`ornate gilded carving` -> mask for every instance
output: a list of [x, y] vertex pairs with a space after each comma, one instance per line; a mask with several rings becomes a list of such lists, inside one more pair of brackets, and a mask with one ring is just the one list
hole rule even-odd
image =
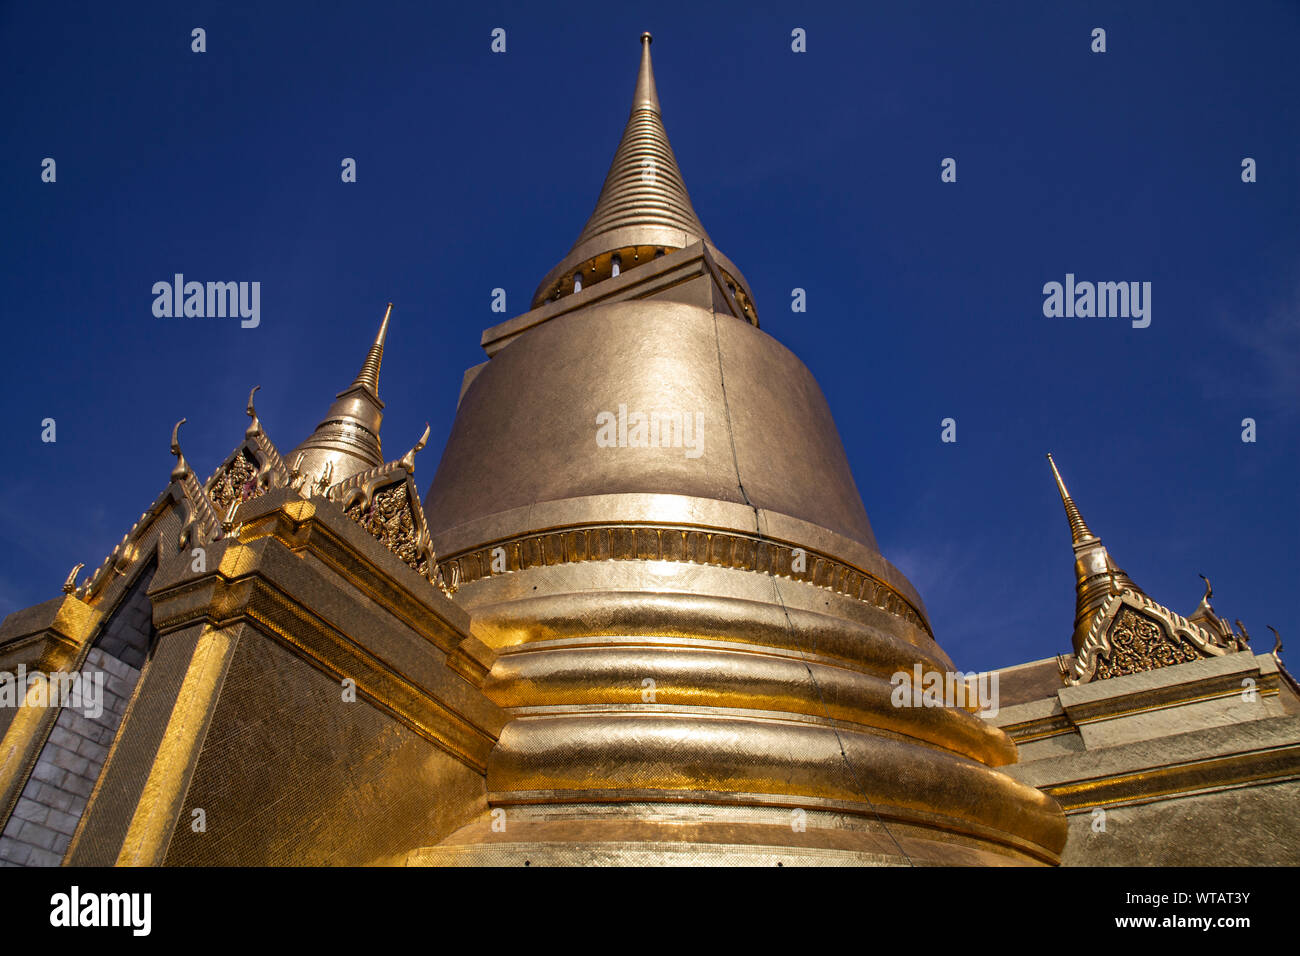
[[[441, 573], [437, 563], [422, 506], [412, 483], [415, 456], [426, 444], [430, 432], [427, 423], [421, 438], [401, 459], [356, 473], [318, 492], [338, 506], [409, 566], [449, 595], [455, 592], [456, 583]], [[296, 459], [293, 474], [293, 481], [301, 481], [299, 463]], [[299, 492], [306, 495], [309, 490], [305, 485]]]
[[290, 475], [273, 442], [267, 437], [254, 407], [254, 395], [261, 386], [254, 386], [249, 395], [246, 410], [250, 423], [245, 433], [245, 440], [210, 477], [204, 486], [217, 513], [225, 515], [220, 527], [226, 532], [237, 526], [234, 513], [242, 502], [253, 499], [271, 489], [289, 484]]
[[412, 509], [406, 482], [402, 481], [376, 491], [368, 502], [360, 497], [345, 509], [347, 514], [406, 564], [425, 577], [429, 577], [431, 552], [422, 546], [422, 530]]
[[1212, 634], [1199, 625], [1173, 612], [1137, 591], [1126, 589], [1108, 597], [1093, 620], [1082, 646], [1069, 667], [1062, 664], [1062, 678], [1065, 684], [1074, 685], [1237, 652], [1236, 645], [1221, 646]]
[[258, 484], [258, 466], [242, 448], [237, 455], [213, 476], [208, 485], [208, 492], [220, 512], [225, 513], [232, 503], [238, 503], [254, 497], [259, 493]]
[[1201, 657], [1190, 643], [1170, 636], [1158, 622], [1150, 618], [1138, 615], [1126, 606], [1116, 618], [1108, 636], [1111, 649], [1109, 656], [1097, 661], [1096, 678], [1101, 679], [1130, 674], [1197, 660]]

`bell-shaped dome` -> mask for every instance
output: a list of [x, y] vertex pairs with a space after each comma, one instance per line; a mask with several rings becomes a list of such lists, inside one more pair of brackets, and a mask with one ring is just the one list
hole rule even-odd
[[[879, 551], [827, 402], [806, 366], [758, 326], [740, 273], [713, 246], [690, 205], [659, 117], [646, 36], [633, 111], [596, 209], [574, 248], [543, 283], [532, 310], [483, 333], [490, 361], [468, 372], [450, 436], [424, 505], [443, 579], [458, 583], [455, 600], [471, 617], [471, 633], [495, 652], [483, 692], [512, 715], [487, 761], [489, 804], [510, 809], [509, 832], [496, 833], [480, 819], [416, 854], [424, 862], [593, 861], [614, 845], [629, 847], [625, 860], [767, 861], [775, 844], [804, 862], [1052, 863], [1067, 835], [1064, 815], [1049, 797], [995, 770], [1017, 756], [1008, 736], [961, 706], [898, 706], [893, 677], [921, 672], [952, 675], [953, 665], [933, 638], [919, 595]], [[791, 849], [789, 807], [807, 816]]]

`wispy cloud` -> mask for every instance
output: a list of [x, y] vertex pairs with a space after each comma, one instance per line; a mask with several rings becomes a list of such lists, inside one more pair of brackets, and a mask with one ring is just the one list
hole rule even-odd
[[[1052, 598], [1025, 588], [1023, 583], [989, 569], [987, 549], [978, 544], [937, 537], [919, 542], [889, 557], [917, 589], [928, 610], [937, 641], [960, 669], [987, 669], [1046, 657], [1058, 650], [1068, 649], [1068, 626], [1061, 634], [1049, 633], [1053, 625], [1068, 625], [1073, 605], [1058, 608]], [[1062, 637], [1067, 646], [1058, 646]]]
[[1288, 419], [1300, 411], [1300, 279], [1289, 293], [1263, 315], [1239, 315], [1225, 309], [1219, 316], [1220, 329], [1226, 338], [1244, 352], [1254, 363], [1254, 369], [1247, 369], [1245, 374], [1224, 378], [1213, 374], [1209, 367], [1201, 378], [1208, 396], [1218, 399], [1228, 395], [1265, 402]]

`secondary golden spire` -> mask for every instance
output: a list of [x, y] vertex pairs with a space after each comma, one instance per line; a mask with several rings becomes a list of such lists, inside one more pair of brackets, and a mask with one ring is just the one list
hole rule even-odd
[[1089, 529], [1067, 489], [1050, 452], [1047, 458], [1052, 469], [1068, 520], [1075, 554], [1076, 598], [1076, 616], [1073, 639], [1076, 654], [1080, 651], [1096, 612], [1111, 594], [1127, 589], [1139, 594], [1143, 593], [1121, 568], [1115, 565], [1100, 538]]
[[312, 434], [286, 457], [309, 481], [317, 479], [328, 468], [330, 481], [339, 482], [363, 470], [384, 464], [379, 434], [384, 404], [378, 397], [378, 378], [393, 303], [388, 303], [381, 325], [362, 367], [353, 382], [336, 396], [325, 417]]

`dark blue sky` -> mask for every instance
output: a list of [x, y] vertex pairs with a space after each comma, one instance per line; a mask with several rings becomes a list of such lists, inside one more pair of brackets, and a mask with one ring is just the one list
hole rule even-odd
[[[650, 30], [665, 123], [701, 221], [751, 282], [764, 328], [808, 363], [832, 406], [881, 549], [922, 591], [938, 638], [960, 667], [987, 668], [1068, 652], [1073, 613], [1072, 560], [1065, 521], [1043, 454], [1052, 450], [1086, 518], [1119, 563], [1155, 599], [1190, 613], [1209, 574], [1221, 615], [1242, 618], [1263, 651], [1274, 624], [1298, 646], [1296, 476], [1300, 458], [1300, 69], [1300, 7], [1293, 3], [657, 4], [640, 13], [619, 5], [387, 4], [0, 4], [0, 185], [4, 488], [0, 503], [0, 615], [53, 596], [74, 562], [94, 568], [169, 480], [169, 428], [182, 415], [185, 454], [205, 476], [242, 438], [246, 392], [260, 382], [259, 415], [282, 450], [302, 440], [357, 369], [387, 301], [397, 302], [382, 375], [385, 451], [397, 457], [432, 423], [431, 445], [417, 461], [426, 487], [450, 427], [463, 369], [479, 362], [493, 287], [504, 287], [515, 316], [585, 223], [628, 114], [642, 30]], [[153, 317], [151, 286], [178, 271], [198, 280], [260, 280], [262, 323]], [[1085, 280], [1152, 282], [1152, 323], [1042, 316], [1042, 286], [1070, 272]], [[358, 159], [358, 183], [340, 183], [342, 157]], [[957, 419], [958, 443], [940, 443], [940, 419]], [[808, 313], [790, 313], [791, 288], [807, 289]], [[492, 28], [507, 29], [508, 53], [489, 52]], [[958, 182], [941, 184], [939, 162], [956, 157]], [[207, 29], [207, 53], [189, 52], [194, 26]], [[1107, 53], [1090, 53], [1090, 31], [1107, 29]], [[808, 53], [790, 52], [792, 28], [806, 29]], [[1240, 162], [1256, 159], [1259, 182], [1242, 184]], [[57, 183], [40, 182], [44, 157], [57, 159]], [[1242, 418], [1257, 420], [1258, 442], [1241, 442]], [[57, 419], [57, 443], [40, 442], [45, 417]]]

